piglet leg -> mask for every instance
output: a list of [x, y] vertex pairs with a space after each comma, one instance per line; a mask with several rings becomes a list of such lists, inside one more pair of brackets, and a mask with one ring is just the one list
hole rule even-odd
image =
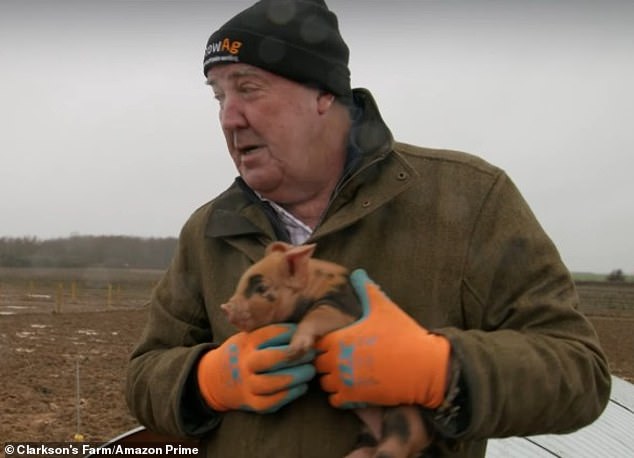
[[354, 318], [336, 308], [326, 304], [322, 304], [311, 309], [299, 323], [289, 345], [289, 359], [295, 359], [301, 356], [307, 351], [313, 347], [316, 339], [332, 331], [347, 325], [354, 321]]

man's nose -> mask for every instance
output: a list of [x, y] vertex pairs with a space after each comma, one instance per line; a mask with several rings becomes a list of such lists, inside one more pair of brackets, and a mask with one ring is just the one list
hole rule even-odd
[[248, 123], [245, 116], [243, 104], [239, 97], [231, 96], [226, 96], [222, 104], [220, 111], [220, 121], [222, 129], [233, 129], [246, 127]]

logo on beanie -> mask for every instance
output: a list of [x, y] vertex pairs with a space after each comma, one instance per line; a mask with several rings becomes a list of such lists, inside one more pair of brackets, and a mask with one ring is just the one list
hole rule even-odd
[[232, 40], [228, 38], [225, 38], [213, 43], [209, 43], [205, 51], [206, 57], [217, 53], [226, 52], [232, 55], [237, 55], [241, 46], [242, 46], [242, 42], [236, 40]]
[[205, 58], [204, 63], [205, 69], [208, 65], [220, 62], [239, 62], [238, 53], [243, 43], [240, 41], [225, 38], [212, 43], [209, 43], [205, 51]]

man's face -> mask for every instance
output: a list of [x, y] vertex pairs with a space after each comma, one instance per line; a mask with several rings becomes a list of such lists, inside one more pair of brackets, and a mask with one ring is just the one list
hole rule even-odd
[[220, 121], [230, 154], [240, 174], [249, 186], [265, 197], [281, 203], [290, 203], [297, 194], [294, 190], [299, 186], [308, 186], [332, 174], [332, 160], [323, 147], [326, 130], [323, 112], [327, 102], [332, 103], [331, 96], [250, 65], [240, 63], [215, 66], [208, 73], [208, 81], [220, 106]]

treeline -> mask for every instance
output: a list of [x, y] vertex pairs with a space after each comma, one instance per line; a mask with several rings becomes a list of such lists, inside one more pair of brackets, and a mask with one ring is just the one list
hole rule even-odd
[[41, 240], [34, 237], [8, 238], [0, 238], [0, 267], [52, 267], [75, 268], [98, 267], [163, 269], [167, 267], [176, 247], [177, 238], [146, 238], [123, 236], [74, 236], [67, 238]]

